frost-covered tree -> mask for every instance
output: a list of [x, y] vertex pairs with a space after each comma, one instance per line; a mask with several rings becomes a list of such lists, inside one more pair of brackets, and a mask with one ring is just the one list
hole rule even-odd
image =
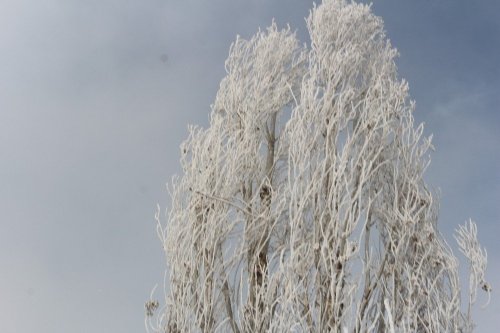
[[[181, 146], [183, 176], [174, 180], [171, 192], [172, 204], [165, 227], [159, 224], [159, 231], [166, 251], [169, 275], [166, 285], [166, 303], [159, 313], [155, 327], [160, 331], [176, 332], [470, 332], [473, 327], [470, 309], [476, 298], [476, 288], [491, 289], [485, 280], [486, 252], [478, 245], [476, 226], [472, 223], [460, 228], [456, 236], [461, 250], [469, 260], [470, 284], [468, 302], [462, 306], [458, 261], [437, 229], [437, 204], [422, 175], [429, 163], [430, 138], [423, 137], [423, 126], [414, 124], [414, 103], [409, 99], [407, 82], [398, 78], [395, 60], [397, 53], [384, 34], [382, 20], [371, 13], [369, 6], [338, 0], [324, 0], [322, 4], [313, 8], [307, 20], [311, 47], [301, 46], [289, 28], [280, 31], [275, 23], [248, 40], [238, 38], [231, 47], [226, 64], [227, 75], [222, 81], [212, 109], [209, 128], [190, 127], [190, 137]], [[158, 302], [148, 302], [149, 324]]]

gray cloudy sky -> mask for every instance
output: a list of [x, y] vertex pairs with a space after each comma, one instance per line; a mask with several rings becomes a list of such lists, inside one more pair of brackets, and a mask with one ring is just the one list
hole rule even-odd
[[[224, 62], [231, 42], [237, 34], [248, 37], [260, 27], [268, 26], [274, 16], [280, 26], [289, 22], [307, 43], [304, 19], [313, 2], [308, 0], [216, 0], [212, 1], [178, 0], [45, 0], [0, 0], [0, 244], [0, 332], [38, 332], [42, 333], [77, 332], [143, 332], [143, 305], [153, 286], [163, 280], [164, 264], [162, 248], [156, 234], [154, 216], [156, 204], [169, 205], [165, 184], [178, 169], [179, 145], [185, 137], [187, 123], [207, 125], [208, 113], [224, 71]], [[425, 122], [427, 134], [433, 133], [436, 150], [427, 177], [430, 183], [441, 189], [441, 227], [448, 240], [454, 227], [469, 217], [478, 221], [480, 238], [489, 251], [490, 264], [488, 275], [495, 291], [500, 289], [500, 209], [500, 66], [500, 0], [379, 0], [373, 6], [374, 12], [384, 18], [388, 35], [401, 54], [399, 62], [400, 75], [409, 81], [412, 96], [417, 102], [416, 120]], [[500, 299], [496, 291], [490, 307], [477, 312], [478, 332], [495, 332], [500, 324]]]

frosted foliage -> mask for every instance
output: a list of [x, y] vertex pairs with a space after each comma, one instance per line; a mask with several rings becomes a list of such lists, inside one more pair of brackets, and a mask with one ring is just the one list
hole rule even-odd
[[222, 81], [213, 106], [208, 129], [190, 127], [190, 137], [181, 146], [183, 176], [175, 179], [171, 190], [172, 202], [166, 226], [159, 222], [159, 232], [166, 251], [169, 274], [164, 305], [156, 314], [150, 313], [159, 306], [151, 300], [148, 304], [147, 328], [163, 332], [467, 332], [473, 329], [470, 307], [475, 301], [477, 287], [491, 291], [485, 280], [486, 255], [478, 244], [475, 224], [459, 229], [457, 238], [461, 250], [471, 262], [469, 310], [463, 310], [457, 260], [437, 229], [438, 206], [422, 176], [429, 163], [430, 138], [423, 137], [423, 126], [414, 124], [414, 104], [409, 100], [407, 83], [399, 79], [394, 61], [397, 53], [385, 36], [382, 20], [371, 13], [369, 6], [337, 0], [329, 0], [312, 9], [307, 21], [312, 45], [303, 48], [289, 28], [280, 31], [274, 23], [248, 40], [238, 37], [231, 47], [226, 64], [227, 75]]
[[458, 243], [460, 250], [466, 257], [469, 263], [469, 303], [467, 315], [470, 322], [471, 319], [471, 306], [476, 302], [477, 294], [477, 290], [479, 287], [488, 293], [490, 297], [491, 287], [485, 279], [485, 275], [487, 260], [487, 255], [486, 250], [482, 249], [481, 248], [477, 238], [477, 227], [475, 223], [470, 220], [469, 223], [459, 227], [456, 231], [455, 237]]

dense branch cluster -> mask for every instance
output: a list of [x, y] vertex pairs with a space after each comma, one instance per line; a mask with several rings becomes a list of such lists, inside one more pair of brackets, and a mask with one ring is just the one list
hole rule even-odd
[[[157, 330], [171, 332], [456, 332], [473, 330], [470, 312], [462, 312], [458, 261], [437, 230], [437, 205], [422, 176], [429, 163], [430, 138], [423, 137], [423, 126], [413, 124], [414, 104], [409, 100], [407, 83], [398, 78], [394, 60], [397, 55], [384, 34], [382, 20], [371, 13], [369, 6], [338, 0], [326, 0], [312, 10], [307, 20], [311, 41], [309, 48], [302, 47], [290, 29], [279, 30], [275, 23], [248, 40], [239, 38], [233, 43], [226, 64], [227, 75], [221, 83], [212, 111], [208, 130], [191, 126], [189, 137], [181, 147], [183, 176], [174, 180], [167, 226], [159, 226], [167, 257], [169, 271], [166, 304], [158, 316]], [[470, 306], [476, 301], [476, 288], [491, 289], [484, 279], [486, 255], [478, 244], [475, 223], [459, 229], [457, 236], [461, 250], [471, 262]]]

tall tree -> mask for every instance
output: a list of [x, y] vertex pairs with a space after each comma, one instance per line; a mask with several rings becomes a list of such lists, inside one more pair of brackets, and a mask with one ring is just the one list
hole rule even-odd
[[[326, 0], [312, 10], [307, 21], [311, 41], [309, 49], [301, 46], [289, 28], [280, 31], [275, 23], [249, 40], [239, 38], [232, 44], [226, 64], [227, 75], [222, 81], [212, 110], [209, 129], [191, 127], [189, 139], [181, 146], [183, 175], [174, 181], [168, 223], [159, 229], [165, 248], [169, 270], [166, 303], [159, 317], [159, 330], [170, 332], [289, 332], [344, 332], [447, 332], [472, 331], [470, 308], [475, 301], [477, 288], [490, 289], [484, 278], [487, 254], [478, 245], [475, 224], [471, 222], [458, 230], [457, 239], [471, 266], [468, 309], [462, 310], [458, 261], [437, 229], [437, 205], [422, 176], [429, 163], [430, 138], [423, 137], [423, 125], [415, 125], [412, 115], [414, 103], [408, 99], [408, 84], [399, 78], [394, 60], [397, 54], [385, 36], [382, 20], [371, 13], [369, 6], [338, 0]], [[148, 302], [149, 310], [159, 304]]]

